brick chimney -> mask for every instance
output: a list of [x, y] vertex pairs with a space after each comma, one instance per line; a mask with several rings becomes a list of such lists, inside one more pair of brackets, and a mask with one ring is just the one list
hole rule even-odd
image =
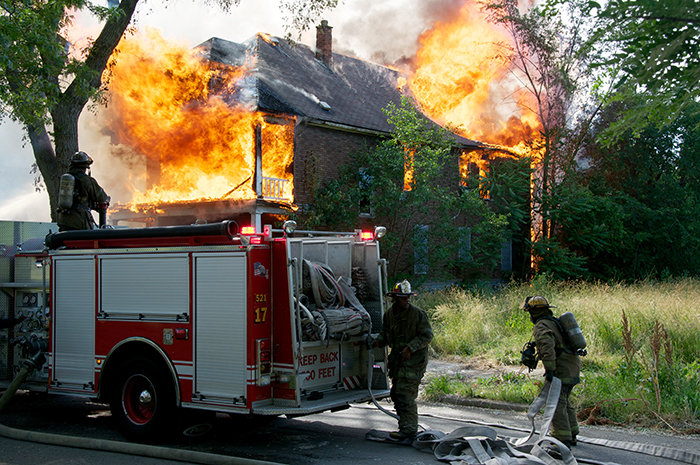
[[328, 20], [322, 20], [321, 24], [317, 26], [316, 49], [316, 57], [328, 67], [332, 67], [332, 27], [328, 25]]

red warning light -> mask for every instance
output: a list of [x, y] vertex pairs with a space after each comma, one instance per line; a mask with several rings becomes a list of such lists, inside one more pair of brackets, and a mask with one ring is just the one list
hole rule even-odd
[[241, 228], [241, 234], [246, 235], [254, 235], [256, 232], [255, 227], [251, 226], [245, 226]]
[[360, 234], [360, 239], [363, 241], [369, 241], [373, 240], [373, 233], [369, 231], [362, 231]]

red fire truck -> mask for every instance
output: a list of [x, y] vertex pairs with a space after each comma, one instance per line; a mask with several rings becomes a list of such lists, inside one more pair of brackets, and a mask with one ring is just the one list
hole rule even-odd
[[[124, 435], [140, 442], [161, 434], [187, 412], [204, 411], [251, 415], [301, 415], [346, 408], [351, 404], [389, 396], [384, 349], [368, 349], [367, 336], [379, 332], [385, 307], [386, 265], [380, 258], [378, 242], [374, 234], [295, 231], [291, 221], [280, 231], [266, 225], [261, 233], [229, 221], [202, 225], [58, 232], [47, 235], [41, 252], [22, 251], [18, 256], [48, 270], [48, 294], [39, 299], [43, 308], [17, 328], [16, 346], [37, 347], [37, 339], [46, 346], [46, 366], [29, 380], [46, 377], [45, 389], [50, 393], [83, 396], [108, 401]], [[20, 306], [14, 316], [30, 316]], [[40, 315], [41, 322], [26, 326]]]

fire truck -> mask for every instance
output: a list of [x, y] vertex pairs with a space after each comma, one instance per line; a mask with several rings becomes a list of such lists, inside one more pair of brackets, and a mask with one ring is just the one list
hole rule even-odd
[[378, 240], [384, 229], [348, 233], [296, 231], [294, 222], [286, 222], [283, 229], [240, 227], [232, 220], [218, 223], [144, 228], [51, 232], [41, 241], [29, 240], [15, 249], [12, 278], [2, 277], [3, 296], [9, 309], [2, 317], [26, 318], [14, 328], [0, 331], [0, 381], [7, 383], [23, 358], [36, 351], [43, 365], [28, 377], [24, 388], [58, 394], [89, 397], [108, 403], [125, 437], [143, 442], [163, 434], [189, 412], [219, 412], [244, 415], [295, 416], [344, 409], [351, 404], [389, 396], [385, 349], [372, 349], [367, 339], [380, 331], [386, 304], [386, 262], [380, 258]]

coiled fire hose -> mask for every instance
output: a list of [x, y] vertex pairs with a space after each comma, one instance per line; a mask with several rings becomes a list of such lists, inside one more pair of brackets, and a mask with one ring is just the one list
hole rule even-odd
[[[187, 450], [174, 449], [165, 447], [115, 441], [37, 432], [17, 429], [6, 426], [0, 423], [0, 435], [12, 439], [51, 445], [125, 454], [207, 465], [283, 465], [276, 462], [262, 461], [237, 457], [226, 456]], [[25, 360], [21, 365], [20, 370], [10, 385], [0, 399], [0, 414], [31, 372], [37, 367], [43, 365], [43, 351], [37, 351], [34, 355]]]

